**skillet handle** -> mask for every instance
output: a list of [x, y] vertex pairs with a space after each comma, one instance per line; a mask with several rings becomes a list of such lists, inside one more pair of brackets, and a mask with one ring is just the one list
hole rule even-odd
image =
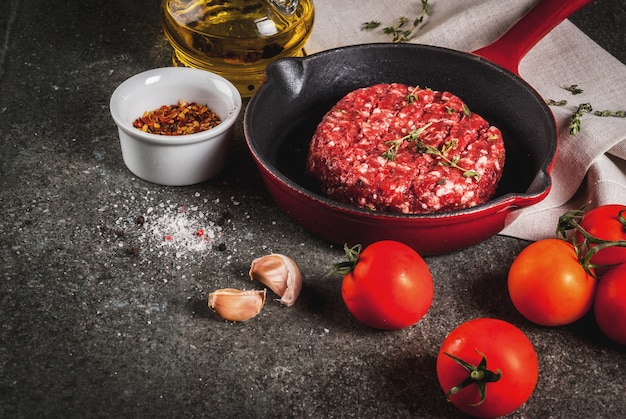
[[529, 12], [501, 37], [491, 44], [475, 51], [473, 53], [489, 60], [519, 75], [518, 69], [519, 63], [529, 50], [556, 26], [569, 16], [594, 0], [541, 0]]

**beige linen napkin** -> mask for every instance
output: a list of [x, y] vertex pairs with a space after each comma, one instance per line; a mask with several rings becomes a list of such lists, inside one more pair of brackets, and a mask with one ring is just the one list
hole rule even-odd
[[[583, 203], [591, 201], [593, 206], [609, 203], [626, 204], [626, 118], [602, 117], [586, 114], [582, 118], [582, 129], [576, 136], [569, 135], [568, 124], [579, 103], [590, 103], [595, 110], [626, 110], [626, 66], [601, 48], [570, 22], [565, 20], [536, 45], [520, 63], [519, 74], [546, 99], [567, 100], [568, 104], [562, 107], [552, 107], [559, 133], [557, 158], [552, 173], [553, 186], [547, 198], [538, 204], [515, 212], [501, 234], [531, 240], [554, 236], [557, 218], [568, 209], [579, 208]], [[430, 0], [428, 16], [409, 42], [445, 47], [470, 52], [493, 42], [536, 4], [538, 0]], [[395, 24], [400, 16], [405, 16], [412, 20], [421, 13], [421, 0], [315, 0], [316, 18], [313, 33], [305, 49], [309, 54], [346, 45], [376, 42], [387, 42], [392, 39], [383, 33], [381, 28]], [[368, 32], [360, 29], [363, 22], [380, 21], [382, 27]], [[562, 87], [577, 84], [585, 92], [574, 96]]]

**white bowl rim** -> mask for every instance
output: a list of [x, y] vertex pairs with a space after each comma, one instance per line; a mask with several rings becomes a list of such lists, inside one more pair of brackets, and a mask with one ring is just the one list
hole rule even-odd
[[[225, 78], [217, 74], [204, 70], [185, 67], [159, 67], [136, 74], [123, 81], [112, 93], [109, 104], [111, 116], [118, 127], [136, 139], [162, 145], [178, 145], [201, 142], [219, 135], [228, 130], [236, 121], [242, 109], [242, 98], [236, 87]], [[202, 78], [216, 82], [226, 86], [230, 94], [233, 104], [232, 108], [226, 117], [221, 119], [221, 123], [210, 129], [196, 133], [170, 136], [144, 132], [136, 128], [120, 114], [118, 105], [126, 97], [132, 94], [131, 89], [132, 84], [158, 76], [165, 77], [181, 73], [189, 73], [180, 81], [180, 85], [189, 84], [190, 79], [194, 82]]]

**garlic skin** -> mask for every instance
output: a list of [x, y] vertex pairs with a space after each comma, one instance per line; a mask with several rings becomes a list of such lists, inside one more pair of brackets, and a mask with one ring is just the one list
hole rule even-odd
[[290, 258], [281, 254], [270, 254], [256, 259], [252, 262], [249, 275], [252, 280], [256, 280], [262, 283], [269, 288], [276, 294], [281, 297], [280, 302], [287, 307], [293, 306], [301, 291], [302, 285], [302, 276], [299, 268], [295, 262]]
[[246, 321], [256, 316], [261, 310], [265, 302], [266, 296], [266, 290], [241, 290], [230, 288], [219, 289], [209, 294], [208, 301], [208, 306], [216, 312], [221, 317], [226, 320], [233, 321]]

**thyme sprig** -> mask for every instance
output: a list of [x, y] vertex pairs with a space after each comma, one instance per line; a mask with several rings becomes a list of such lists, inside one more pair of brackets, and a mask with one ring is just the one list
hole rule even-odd
[[362, 30], [372, 30], [377, 28], [381, 26], [382, 23], [379, 21], [370, 21], [362, 24], [361, 29]]
[[472, 178], [478, 183], [480, 179], [480, 174], [476, 171], [465, 168], [458, 164], [460, 157], [456, 156], [449, 158], [446, 155], [458, 146], [458, 139], [455, 138], [444, 143], [441, 150], [434, 146], [426, 144], [419, 139], [423, 133], [433, 122], [431, 122], [421, 127], [411, 131], [403, 137], [385, 142], [390, 148], [380, 155], [388, 160], [395, 160], [400, 147], [404, 141], [415, 143], [416, 149], [419, 153], [431, 155], [439, 158], [439, 166], [446, 166], [463, 171], [463, 176], [467, 178]]
[[595, 110], [594, 115], [602, 117], [613, 117], [626, 118], [626, 110], [614, 111], [608, 110], [604, 110], [602, 111], [596, 111]]
[[573, 85], [563, 86], [563, 90], [564, 89], [572, 93], [572, 95], [575, 95], [580, 94], [584, 92], [584, 90], [579, 88], [577, 84], [571, 84]]
[[590, 103], [580, 103], [576, 111], [572, 116], [570, 120], [569, 127], [569, 131], [571, 135], [576, 135], [581, 129], [581, 119], [584, 113], [590, 113], [593, 109]]
[[480, 174], [476, 171], [464, 168], [458, 164], [460, 157], [455, 155], [451, 160], [445, 155], [451, 150], [457, 147], [458, 143], [458, 139], [453, 139], [443, 144], [442, 151], [433, 146], [427, 145], [420, 141], [416, 141], [417, 148], [420, 152], [438, 157], [440, 160], [439, 165], [451, 167], [462, 171], [465, 178], [473, 178], [477, 183], [480, 179]]
[[[589, 275], [596, 277], [595, 270], [599, 268], [606, 268], [611, 266], [591, 264], [591, 260], [595, 254], [604, 249], [611, 247], [626, 247], [626, 240], [611, 241], [601, 239], [589, 233], [582, 227], [580, 223], [585, 214], [586, 205], [579, 209], [568, 211], [559, 218], [557, 225], [556, 236], [566, 240], [569, 231], [575, 230], [571, 236], [571, 240], [576, 252], [577, 258], [582, 266]], [[626, 210], [620, 210], [617, 216], [620, 223], [626, 228]], [[577, 237], [582, 237], [582, 241], [579, 242]], [[576, 232], [580, 235], [575, 234]]]
[[[585, 113], [593, 113], [593, 115], [601, 117], [611, 117], [626, 118], [626, 110], [619, 110], [615, 111], [611, 110], [593, 111], [593, 106], [589, 103], [580, 103], [574, 113], [572, 114], [568, 128], [571, 135], [577, 135], [581, 130], [582, 121], [581, 119]], [[576, 84], [561, 87], [568, 91], [573, 95], [581, 94], [585, 91]], [[549, 106], [566, 106], [568, 102], [565, 100], [559, 100], [547, 99], [545, 103]]]
[[567, 100], [561, 100], [557, 101], [552, 99], [548, 99], [547, 98], [546, 103], [548, 106], [564, 106], [568, 104]]
[[419, 138], [430, 125], [432, 125], [432, 122], [430, 122], [419, 128], [415, 129], [411, 131], [406, 135], [397, 139], [385, 142], [385, 145], [389, 145], [389, 149], [380, 155], [388, 160], [395, 160], [395, 159], [400, 148], [404, 141], [415, 142], [419, 140]]
[[463, 113], [468, 117], [471, 117], [472, 115], [472, 113], [467, 104], [463, 103], [462, 108]]
[[419, 90], [419, 86], [415, 86], [415, 87], [411, 92], [406, 98], [408, 104], [412, 104], [416, 102], [418, 99], [417, 91]]
[[[388, 26], [382, 29], [384, 34], [392, 36], [392, 42], [397, 43], [401, 43], [406, 42], [410, 39], [412, 35], [421, 24], [428, 13], [428, 0], [421, 0], [422, 10], [420, 14], [412, 22], [405, 16], [400, 17], [395, 25]], [[361, 29], [364, 30], [374, 30], [382, 25], [380, 21], [370, 21], [362, 24]], [[406, 26], [410, 23], [410, 26]]]

